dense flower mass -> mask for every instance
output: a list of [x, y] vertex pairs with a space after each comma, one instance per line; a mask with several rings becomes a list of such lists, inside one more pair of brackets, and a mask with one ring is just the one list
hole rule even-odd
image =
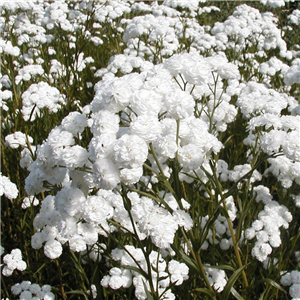
[[[0, 193], [3, 198], [2, 221], [1, 272], [4, 277], [3, 297], [25, 299], [66, 299], [70, 296], [98, 299], [205, 299], [286, 299], [287, 295], [296, 300], [300, 297], [299, 255], [300, 117], [300, 46], [292, 33], [299, 37], [299, 4], [286, 0], [234, 3], [224, 2], [168, 0], [162, 1], [82, 0], [78, 1], [64, 0], [42, 1], [0, 2], [0, 53], [3, 57], [0, 75], [0, 96], [2, 135]], [[12, 252], [4, 255], [4, 248]], [[35, 279], [42, 283], [30, 283]]]

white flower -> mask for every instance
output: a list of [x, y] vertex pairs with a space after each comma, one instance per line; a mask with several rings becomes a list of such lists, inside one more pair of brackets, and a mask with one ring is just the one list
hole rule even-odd
[[178, 261], [172, 260], [168, 263], [168, 270], [171, 275], [171, 282], [174, 283], [176, 284], [174, 285], [181, 285], [183, 282], [184, 281], [188, 279], [188, 275], [189, 271], [188, 266], [183, 263], [179, 263]]
[[130, 270], [126, 269], [120, 269], [116, 267], [110, 269], [109, 275], [105, 276], [104, 277], [101, 281], [101, 285], [105, 287], [106, 287], [110, 286], [113, 290], [118, 289], [122, 287], [127, 288], [131, 286], [132, 282], [132, 276]]
[[201, 149], [194, 144], [188, 144], [179, 148], [178, 153], [178, 160], [181, 165], [182, 166], [184, 171], [188, 171], [193, 170], [198, 168], [202, 165], [203, 161], [203, 155], [201, 151]]
[[18, 295], [22, 292], [22, 288], [20, 283], [18, 283], [14, 285], [11, 287], [12, 294], [14, 295]]
[[139, 222], [139, 227], [141, 231], [147, 233], [147, 235], [151, 237], [152, 242], [158, 247], [162, 249], [171, 247], [170, 246], [173, 242], [175, 235], [176, 230], [178, 229], [178, 225], [176, 221], [172, 215], [166, 210], [161, 207], [154, 206]]
[[97, 185], [101, 188], [106, 189], [112, 189], [116, 187], [119, 184], [120, 180], [120, 176], [119, 171], [116, 165], [112, 160], [108, 159], [97, 159], [93, 165], [94, 176], [94, 180]]
[[161, 125], [159, 122], [157, 117], [153, 115], [148, 115], [144, 114], [137, 117], [130, 125], [130, 129], [132, 133], [133, 134], [137, 135], [143, 139], [147, 142], [152, 142], [157, 139], [161, 132]]
[[69, 240], [69, 245], [71, 250], [75, 252], [81, 252], [85, 250], [86, 250], [86, 243], [83, 238], [82, 236], [78, 235], [73, 235]]
[[107, 158], [112, 158], [113, 154], [113, 150], [116, 139], [116, 135], [107, 133], [109, 134], [104, 133], [99, 136], [93, 137], [90, 142], [89, 146], [89, 150], [90, 158], [93, 160], [97, 160], [99, 157], [100, 159]]
[[8, 276], [12, 275], [13, 271], [16, 269], [20, 271], [24, 271], [25, 270], [27, 266], [26, 262], [22, 260], [22, 254], [20, 249], [16, 248], [17, 249], [13, 249], [10, 254], [6, 254], [3, 258], [3, 262], [5, 265], [2, 271], [2, 273], [4, 276]]
[[100, 196], [89, 196], [85, 202], [83, 209], [83, 212], [84, 218], [87, 222], [98, 223], [105, 223], [107, 219], [111, 218], [113, 215], [113, 208], [108, 202], [106, 199]]
[[223, 290], [227, 283], [226, 276], [226, 274], [224, 270], [207, 267], [205, 267], [205, 270], [208, 276], [208, 279], [212, 287], [218, 292], [224, 291]]
[[36, 234], [32, 235], [31, 240], [31, 245], [33, 249], [38, 249], [42, 248], [44, 240], [43, 238], [43, 234], [40, 232], [36, 232], [34, 233]]
[[289, 289], [289, 293], [291, 297], [296, 299], [299, 298], [300, 298], [300, 283], [294, 283]]
[[124, 76], [125, 77], [117, 78], [113, 77], [113, 81], [109, 78], [99, 82], [95, 85], [95, 89], [96, 93], [92, 103], [92, 110], [95, 112], [100, 111], [104, 109], [109, 111], [113, 113], [116, 113], [125, 109], [129, 104], [132, 97], [133, 92], [131, 86], [127, 83], [128, 77]]
[[5, 176], [2, 175], [0, 171], [0, 196], [6, 195], [4, 196], [8, 198], [9, 199], [13, 199], [17, 198], [18, 194], [18, 190], [15, 184], [11, 182], [9, 178]]
[[128, 185], [137, 183], [140, 179], [143, 174], [143, 169], [142, 167], [138, 167], [136, 168], [125, 168], [120, 170], [120, 178], [122, 182]]
[[178, 91], [173, 91], [167, 94], [164, 100], [164, 104], [166, 108], [167, 112], [167, 116], [171, 116], [173, 118], [177, 120], [180, 119], [188, 118], [188, 117], [193, 115], [194, 110], [195, 102], [192, 96], [187, 92], [182, 91], [180, 90], [176, 90]]
[[116, 134], [119, 130], [119, 123], [120, 121], [119, 116], [109, 111], [105, 110], [101, 110], [92, 116], [93, 122], [91, 129], [91, 132], [95, 135], [93, 136], [97, 136], [104, 133], [109, 134]]
[[33, 138], [19, 131], [18, 131], [14, 133], [6, 136], [5, 139], [5, 146], [8, 146], [14, 149], [18, 148], [19, 146], [26, 147], [27, 147], [27, 140], [29, 144], [32, 144], [33, 142]]
[[55, 259], [59, 257], [62, 253], [62, 247], [61, 243], [55, 240], [48, 240], [44, 246], [44, 253], [47, 257], [51, 259]]
[[19, 299], [22, 300], [32, 300], [33, 295], [32, 294], [29, 290], [25, 290], [24, 292], [23, 290], [19, 296]]
[[193, 221], [191, 217], [188, 213], [180, 209], [173, 212], [173, 215], [178, 224], [178, 226], [180, 226], [184, 227], [186, 231], [189, 231], [193, 226]]
[[288, 96], [284, 94], [279, 93], [263, 84], [251, 81], [247, 83], [245, 87], [242, 89], [237, 101], [237, 104], [240, 108], [244, 116], [248, 118], [250, 115], [254, 115], [264, 113], [270, 113], [276, 115], [280, 114], [282, 110], [288, 106]]
[[59, 157], [57, 157], [57, 160], [61, 159], [62, 165], [66, 165], [66, 167], [72, 170], [73, 169], [82, 167], [87, 164], [88, 164], [88, 159], [89, 155], [86, 149], [78, 145], [73, 145], [75, 146], [67, 147], [63, 148], [59, 153]]
[[78, 112], [70, 112], [69, 115], [64, 118], [61, 123], [63, 130], [70, 132], [75, 136], [79, 133], [82, 133], [85, 128], [87, 125], [87, 119], [85, 115]]
[[32, 122], [36, 117], [36, 116], [40, 116], [40, 109], [44, 108], [48, 108], [50, 112], [57, 112], [58, 110], [65, 101], [63, 96], [62, 96], [57, 88], [51, 86], [47, 83], [42, 81], [37, 84], [31, 84], [29, 88], [22, 94], [23, 106], [21, 111], [23, 115], [24, 120], [28, 122], [29, 118]]
[[144, 163], [147, 158], [148, 152], [147, 144], [143, 139], [136, 135], [131, 135], [125, 134], [116, 142], [114, 147], [115, 155], [115, 160], [118, 166], [122, 168], [132, 167], [133, 168], [140, 167]]
[[272, 247], [267, 243], [259, 242], [257, 242], [254, 247], [253, 247], [251, 252], [252, 256], [256, 257], [259, 261], [263, 262], [268, 256], [272, 251]]
[[261, 3], [264, 5], [271, 6], [272, 8], [276, 8], [280, 7], [285, 6], [285, 2], [287, 1], [283, 0], [260, 0], [260, 4]]
[[288, 158], [293, 161], [300, 161], [300, 129], [296, 130], [294, 130], [288, 133], [287, 134], [285, 138], [285, 139], [282, 140], [282, 144], [283, 152], [286, 156]]
[[12, 41], [5, 41], [4, 39], [0, 38], [0, 54], [5, 53], [12, 56], [19, 56], [20, 52], [20, 50], [17, 46], [13, 46], [11, 42]]
[[176, 139], [176, 135], [172, 134], [167, 134], [169, 135], [162, 136], [157, 138], [153, 143], [156, 153], [159, 157], [166, 159], [171, 158], [175, 158], [175, 155], [178, 148], [177, 146]]
[[[74, 139], [72, 133], [71, 133], [67, 131], [63, 130], [61, 126], [58, 126], [51, 130], [51, 132], [50, 132], [46, 143], [48, 143], [48, 145], [53, 149], [48, 149], [49, 152], [51, 152], [55, 150], [59, 151], [58, 147], [59, 148], [62, 148], [68, 146], [72, 146], [74, 143]], [[41, 147], [40, 150], [42, 150]], [[47, 158], [48, 157], [44, 158], [47, 159]]]
[[148, 89], [141, 89], [134, 92], [133, 97], [130, 103], [130, 106], [133, 111], [139, 116], [140, 115], [148, 115], [148, 116], [152, 115], [157, 116], [160, 111], [161, 111], [162, 107], [162, 96], [158, 93], [152, 90]]
[[[74, 216], [80, 212], [82, 208], [82, 207], [86, 201], [86, 198], [84, 194], [81, 189], [77, 188], [65, 187], [59, 191], [55, 197], [55, 206], [58, 211], [62, 214], [68, 214], [68, 216]], [[43, 204], [43, 205], [46, 204], [44, 199]], [[43, 206], [41, 210], [42, 212], [43, 210]]]
[[297, 58], [293, 60], [292, 65], [289, 69], [285, 75], [284, 80], [284, 81], [286, 85], [299, 84], [300, 82], [300, 59], [298, 58]]
[[22, 202], [22, 206], [21, 204], [22, 209], [24, 209], [28, 208], [32, 206], [37, 206], [39, 204], [39, 200], [33, 196], [28, 196], [30, 197], [25, 197]]

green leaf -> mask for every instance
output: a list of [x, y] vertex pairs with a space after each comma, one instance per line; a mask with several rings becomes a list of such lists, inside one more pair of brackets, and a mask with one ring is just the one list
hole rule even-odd
[[194, 260], [188, 256], [181, 250], [180, 253], [185, 264], [191, 269], [195, 272], [198, 273], [200, 273], [200, 271], [197, 266]]
[[208, 295], [213, 298], [214, 297], [216, 297], [216, 293], [213, 291], [206, 288], [197, 288], [192, 290], [194, 291], [207, 294]]
[[230, 293], [232, 293], [233, 286], [236, 281], [246, 266], [242, 266], [234, 272], [228, 280], [226, 285], [224, 289], [222, 294], [222, 298], [223, 300], [227, 300], [229, 297]]
[[286, 293], [286, 291], [283, 287], [273, 280], [269, 278], [266, 278], [261, 281], [268, 283], [266, 284], [269, 284], [283, 292]]
[[245, 300], [232, 286], [231, 291], [232, 294], [236, 299], [241, 300]]
[[143, 276], [147, 275], [146, 274], [144, 271], [139, 268], [133, 266], [127, 265], [126, 266], [122, 266], [125, 268], [133, 271], [138, 273]]
[[67, 292], [64, 294], [76, 294], [83, 295], [86, 300], [88, 300], [88, 296], [83, 291], [79, 290], [75, 290]]
[[146, 285], [144, 281], [143, 282], [144, 288], [147, 298], [147, 300], [154, 300], [153, 296], [152, 295], [148, 290]]

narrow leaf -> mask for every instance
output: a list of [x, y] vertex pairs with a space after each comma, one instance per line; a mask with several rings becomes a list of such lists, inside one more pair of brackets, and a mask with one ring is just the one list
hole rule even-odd
[[215, 292], [206, 288], [197, 288], [192, 290], [194, 291], [207, 294], [208, 295], [211, 297], [216, 297], [216, 296]]
[[148, 290], [146, 285], [144, 281], [143, 282], [144, 288], [147, 298], [147, 300], [154, 300], [153, 296], [152, 295]]
[[222, 298], [223, 300], [227, 300], [228, 299], [233, 287], [233, 286], [238, 278], [242, 272], [243, 270], [246, 266], [242, 266], [234, 272], [228, 280], [226, 285], [223, 291], [222, 296], [223, 296]]
[[238, 300], [245, 300], [232, 286], [231, 291], [232, 295]]
[[283, 287], [273, 280], [269, 278], [265, 278], [264, 280], [263, 278], [263, 282], [265, 282], [269, 284], [283, 292], [286, 293], [285, 289]]
[[72, 291], [67, 292], [64, 294], [76, 294], [83, 295], [86, 300], [88, 300], [88, 298], [86, 294], [87, 293], [82, 292], [84, 291], [78, 290], [74, 290]]
[[185, 264], [191, 269], [197, 273], [201, 272], [200, 271], [197, 266], [194, 260], [188, 256], [182, 251], [180, 251], [180, 253]]

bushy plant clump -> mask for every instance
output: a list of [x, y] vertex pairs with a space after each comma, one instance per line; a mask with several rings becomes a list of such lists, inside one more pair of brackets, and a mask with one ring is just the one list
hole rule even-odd
[[298, 42], [300, 17], [299, 5], [291, 1], [225, 2], [165, 0], [148, 2], [115, 0], [4, 2], [0, 4], [1, 103], [1, 155], [0, 192], [2, 196], [1, 211], [1, 299], [249, 299], [300, 299], [300, 238], [299, 233], [300, 177], [300, 51]]

